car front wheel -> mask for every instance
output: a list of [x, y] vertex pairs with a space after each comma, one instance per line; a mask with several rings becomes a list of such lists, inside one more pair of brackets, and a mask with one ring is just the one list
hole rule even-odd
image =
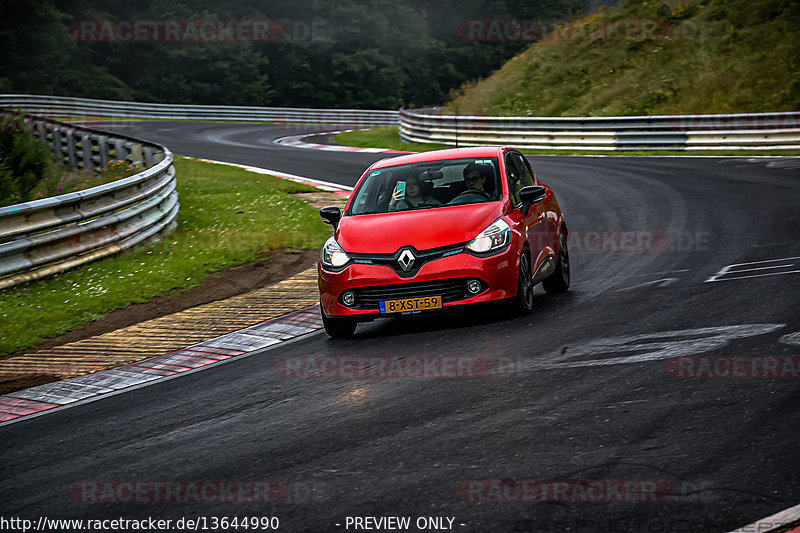
[[559, 254], [556, 269], [552, 274], [542, 281], [542, 285], [545, 291], [549, 294], [556, 294], [568, 291], [570, 284], [570, 265], [566, 234], [562, 231], [559, 243]]
[[532, 313], [534, 297], [530, 258], [528, 250], [524, 250], [520, 257], [518, 275], [518, 281], [517, 294], [514, 300], [514, 306], [519, 313], [524, 315]]
[[325, 330], [329, 337], [334, 338], [347, 338], [352, 337], [355, 331], [357, 324], [355, 320], [344, 318], [335, 318], [327, 317], [321, 309], [321, 314], [322, 320]]

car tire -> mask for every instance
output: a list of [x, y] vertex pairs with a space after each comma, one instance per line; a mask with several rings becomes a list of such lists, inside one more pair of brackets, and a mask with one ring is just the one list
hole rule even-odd
[[549, 276], [542, 281], [542, 285], [545, 291], [549, 294], [557, 294], [567, 292], [570, 285], [570, 264], [566, 233], [562, 230], [559, 242], [559, 252], [556, 270]]
[[331, 318], [326, 316], [324, 312], [321, 311], [322, 320], [325, 330], [329, 337], [334, 338], [349, 338], [353, 336], [358, 323], [354, 320], [345, 318]]
[[518, 273], [518, 282], [517, 293], [514, 299], [514, 306], [517, 312], [522, 315], [526, 315], [531, 313], [533, 308], [533, 302], [534, 298], [530, 256], [529, 252], [526, 248], [522, 253], [520, 257]]

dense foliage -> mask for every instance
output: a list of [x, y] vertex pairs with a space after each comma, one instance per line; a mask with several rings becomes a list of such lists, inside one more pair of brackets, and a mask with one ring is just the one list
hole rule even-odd
[[[195, 0], [28, 0], [21, 2], [5, 2], [0, 5], [0, 92], [63, 95], [154, 102], [344, 108], [389, 108], [441, 104], [448, 99], [449, 91], [466, 81], [484, 77], [527, 45], [519, 42], [491, 42], [465, 39], [458, 29], [468, 19], [536, 18], [563, 17], [580, 14], [585, 3], [578, 0], [276, 0], [270, 2]], [[192, 21], [278, 21], [284, 32], [265, 42], [142, 42], [148, 39], [120, 42], [88, 42], [80, 30], [80, 21]]]
[[31, 137], [28, 131], [23, 128], [21, 119], [4, 116], [0, 125], [0, 206], [4, 206], [35, 199], [36, 197], [35, 189], [51, 176], [53, 171], [52, 153], [36, 138]]

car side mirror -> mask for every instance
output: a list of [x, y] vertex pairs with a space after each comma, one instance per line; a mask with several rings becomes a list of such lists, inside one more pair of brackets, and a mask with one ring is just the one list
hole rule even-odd
[[328, 206], [320, 209], [320, 217], [322, 221], [331, 225], [336, 229], [340, 220], [342, 215], [340, 207], [334, 206]]
[[547, 191], [545, 187], [541, 186], [527, 186], [520, 189], [519, 194], [522, 202], [521, 211], [526, 217], [531, 206], [542, 201], [545, 197]]

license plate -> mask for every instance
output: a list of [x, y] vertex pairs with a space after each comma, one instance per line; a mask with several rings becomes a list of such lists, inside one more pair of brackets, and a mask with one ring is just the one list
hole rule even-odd
[[379, 303], [381, 313], [411, 312], [442, 308], [442, 296], [431, 296], [429, 297], [423, 297], [381, 301]]

